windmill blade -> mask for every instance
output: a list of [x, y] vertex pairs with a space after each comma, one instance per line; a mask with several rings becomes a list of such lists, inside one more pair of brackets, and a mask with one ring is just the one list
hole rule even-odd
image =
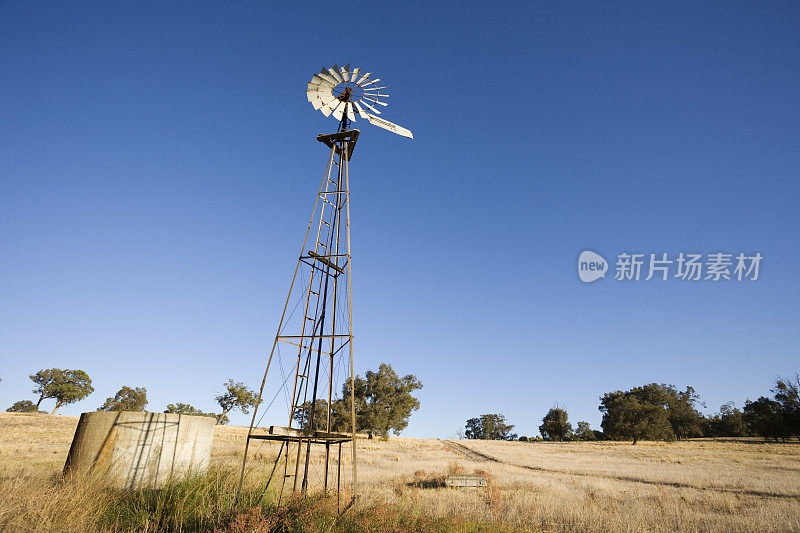
[[346, 106], [347, 114], [349, 120], [354, 122], [356, 120], [353, 112], [353, 108], [352, 103], [348, 102]]
[[335, 104], [331, 103], [327, 103], [322, 102], [321, 104], [320, 110], [326, 117], [330, 115], [333, 111], [336, 106]]
[[340, 67], [340, 71], [344, 81], [349, 81], [349, 75], [350, 75], [349, 71], [347, 67]]
[[308, 84], [308, 88], [323, 88], [327, 87], [332, 88], [334, 84], [327, 80], [317, 75], [316, 74]]
[[365, 112], [361, 107], [358, 102], [353, 102], [353, 104], [355, 107], [358, 114], [363, 117], [365, 116]]
[[318, 93], [320, 99], [324, 105], [327, 105], [336, 100], [337, 100], [330, 91], [328, 91], [324, 93]]
[[331, 113], [335, 118], [336, 116], [337, 109], [340, 103], [338, 100], [326, 104], [326, 105], [331, 111]]
[[352, 70], [351, 81], [355, 82], [359, 74], [360, 67], [356, 67]]
[[362, 83], [363, 81], [368, 79], [368, 78], [371, 73], [367, 72], [362, 78], [358, 80], [357, 85], [362, 86]]
[[310, 83], [309, 82], [309, 87], [308, 91], [315, 91], [320, 92], [331, 91], [333, 87], [334, 86], [326, 82], [325, 84], [314, 85]]
[[403, 127], [385, 120], [376, 116], [367, 113], [366, 116], [367, 120], [373, 125], [377, 126], [391, 132], [408, 138], [413, 139], [413, 135], [411, 131]]
[[321, 95], [324, 94], [332, 94], [332, 87], [330, 86], [317, 86], [313, 89], [311, 89], [307, 92], [315, 92]]
[[307, 94], [310, 102], [314, 98], [318, 99], [325, 103], [333, 97], [331, 91], [308, 91]]
[[384, 106], [384, 107], [388, 106], [388, 103], [386, 103], [380, 100], [367, 97], [363, 98], [366, 100], [372, 101], [374, 104]]
[[332, 87], [334, 84], [317, 74], [315, 74], [312, 78], [311, 82], [309, 83], [314, 84], [320, 86], [326, 85], [330, 85]]
[[337, 83], [341, 83], [345, 80], [341, 77], [341, 75], [338, 71], [338, 67], [339, 66], [335, 65], [331, 68], [326, 69], [337, 82]]
[[369, 93], [365, 92], [364, 94], [367, 96], [376, 97], [388, 97], [391, 95], [384, 93]]
[[325, 95], [318, 92], [309, 92], [307, 96], [310, 103], [311, 103], [315, 110], [319, 109], [329, 101], [331, 101], [326, 99]]
[[334, 77], [330, 75], [330, 73], [326, 70], [328, 69], [323, 68], [317, 76], [327, 81], [333, 86], [334, 86], [338, 83]]
[[324, 93], [316, 91], [309, 91], [307, 94], [308, 101], [312, 103], [312, 104], [316, 101], [320, 102], [320, 106], [329, 101]]
[[376, 114], [381, 114], [381, 111], [380, 111], [374, 107], [367, 103], [362, 99], [360, 102], [360, 103], [368, 108]]
[[384, 107], [389, 105], [388, 104], [377, 100], [372, 98], [369, 98], [365, 96], [364, 99], [367, 100], [374, 102], [376, 104], [384, 106]]
[[334, 117], [341, 121], [344, 113], [346, 109], [346, 103], [339, 100], [339, 104], [334, 108], [333, 113], [332, 113]]

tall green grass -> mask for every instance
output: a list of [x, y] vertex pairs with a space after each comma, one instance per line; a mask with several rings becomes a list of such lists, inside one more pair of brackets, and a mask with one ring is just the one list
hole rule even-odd
[[[161, 531], [206, 531], [216, 527], [221, 517], [225, 517], [236, 511], [233, 504], [236, 487], [233, 483], [234, 477], [230, 471], [214, 469], [201, 474], [190, 474], [182, 478], [170, 480], [160, 489], [118, 490], [106, 489], [106, 501], [102, 512], [98, 518], [98, 526], [112, 530], [152, 532]], [[248, 499], [253, 496], [249, 493], [245, 495]]]

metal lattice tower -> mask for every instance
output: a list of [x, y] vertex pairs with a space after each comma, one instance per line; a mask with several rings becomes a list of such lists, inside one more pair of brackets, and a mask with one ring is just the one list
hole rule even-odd
[[[354, 381], [351, 288], [349, 165], [360, 131], [349, 127], [357, 113], [371, 123], [412, 139], [410, 131], [377, 117], [364, 109], [380, 114], [376, 106], [386, 106], [385, 95], [370, 74], [359, 74], [359, 68], [333, 66], [315, 74], [308, 86], [307, 95], [314, 108], [340, 121], [337, 133], [316, 136], [329, 150], [328, 160], [269, 357], [246, 440], [237, 499], [240, 494], [253, 441], [278, 441], [281, 445], [262, 489], [266, 492], [277, 473], [282, 472], [278, 493], [281, 498], [291, 481], [291, 490], [305, 494], [310, 490], [315, 473], [319, 479], [315, 484], [326, 494], [334, 481], [338, 500], [342, 489], [342, 454], [342, 445], [349, 443], [351, 468], [350, 484], [351, 502], [355, 500], [357, 480], [356, 444], [356, 416], [353, 386], [341, 388], [349, 397], [337, 399], [336, 392], [346, 380]], [[260, 427], [259, 410], [273, 363], [277, 358], [284, 380], [277, 388], [276, 398], [283, 391], [288, 397], [288, 426]], [[313, 465], [312, 447], [316, 445], [325, 447], [322, 468]], [[291, 373], [285, 376], [281, 357], [281, 348], [290, 352]], [[332, 460], [336, 467], [335, 481], [331, 475]], [[337, 452], [335, 462], [331, 456], [331, 451]], [[291, 391], [287, 384], [293, 376]]]

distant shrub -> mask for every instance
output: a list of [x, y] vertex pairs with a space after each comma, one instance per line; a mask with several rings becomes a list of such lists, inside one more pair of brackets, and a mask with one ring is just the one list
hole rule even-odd
[[16, 402], [10, 407], [5, 412], [31, 413], [39, 412], [36, 405], [32, 401], [28, 400], [21, 400]]
[[705, 431], [705, 436], [716, 437], [739, 437], [748, 435], [748, 429], [744, 421], [743, 412], [737, 408], [733, 402], [728, 402], [721, 406], [719, 412], [705, 419], [706, 426]]
[[475, 469], [473, 472], [474, 475], [478, 475], [482, 477], [488, 481], [486, 482], [493, 482], [495, 479], [493, 474], [487, 471], [480, 469]]
[[575, 440], [584, 441], [592, 441], [597, 440], [595, 433], [590, 427], [589, 423], [585, 421], [580, 421], [577, 423], [577, 427], [574, 433]]
[[147, 404], [146, 389], [143, 387], [138, 387], [132, 388], [128, 386], [123, 386], [114, 397], [107, 398], [101, 407], [96, 410], [101, 411], [132, 411], [143, 412]]
[[547, 440], [561, 441], [570, 440], [572, 431], [572, 427], [568, 420], [568, 415], [565, 409], [561, 408], [556, 405], [548, 411], [548, 413], [542, 418], [543, 423], [539, 428], [541, 435]]
[[504, 415], [496, 413], [494, 414], [484, 414], [477, 417], [468, 419], [466, 423], [465, 436], [468, 439], [501, 440], [517, 440], [517, 435], [510, 432], [515, 426], [507, 423]]
[[459, 463], [455, 462], [452, 462], [448, 465], [447, 472], [448, 475], [462, 475], [466, 472], [463, 466]]
[[777, 401], [762, 396], [753, 402], [748, 400], [745, 404], [742, 417], [750, 432], [766, 439], [785, 440], [789, 437], [790, 433], [781, 409], [781, 404]]
[[[168, 414], [177, 414], [208, 417], [217, 419], [219, 418], [219, 414], [211, 412], [212, 413], [207, 413], [200, 410], [189, 404], [181, 403], [180, 402], [175, 404], [168, 404], [167, 408], [164, 412]], [[228, 417], [224, 416], [219, 423], [225, 425], [228, 421]]]

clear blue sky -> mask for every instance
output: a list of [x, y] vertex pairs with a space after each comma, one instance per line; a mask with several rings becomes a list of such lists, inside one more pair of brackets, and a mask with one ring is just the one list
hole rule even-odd
[[[542, 416], [556, 401], [567, 408], [572, 422], [587, 420], [599, 428], [598, 398], [602, 393], [655, 381], [695, 387], [710, 410], [767, 393], [774, 376], [799, 370], [800, 164], [800, 4], [793, 1], [745, 2], [400, 3], [130, 2], [1, 2], [0, 14], [0, 408], [31, 397], [28, 374], [47, 367], [85, 368], [97, 387], [93, 396], [60, 412], [72, 415], [95, 409], [123, 385], [146, 386], [152, 411], [181, 400], [212, 411], [214, 395], [229, 376], [258, 386], [326, 156], [314, 137], [337, 126], [306, 103], [305, 82], [324, 65], [350, 62], [380, 74], [390, 87], [390, 105], [383, 116], [414, 131], [414, 142], [359, 122], [362, 133], [351, 167], [354, 324], [357, 373], [388, 361], [400, 374], [415, 373], [424, 384], [407, 436], [450, 436], [472, 415], [502, 411], [522, 434], [535, 435]], [[586, 248], [612, 259], [619, 252], [760, 252], [764, 258], [758, 282], [579, 282], [576, 258]]]

